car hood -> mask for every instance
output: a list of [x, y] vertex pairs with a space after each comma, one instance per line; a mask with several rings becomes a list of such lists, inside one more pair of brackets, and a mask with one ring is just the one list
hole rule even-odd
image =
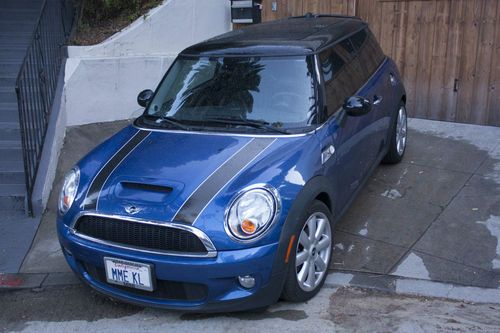
[[[144, 218], [171, 221], [178, 219], [181, 213], [193, 213], [192, 210], [181, 209], [185, 203], [197, 204], [187, 200], [197, 192], [196, 200], [204, 200], [203, 196], [212, 195], [215, 188], [223, 186], [222, 182], [228, 179], [228, 172], [236, 173], [244, 167], [242, 160], [250, 162], [248, 154], [258, 155], [273, 141], [268, 139], [256, 145], [256, 139], [249, 137], [221, 135], [208, 135], [179, 132], [154, 132], [139, 130], [112, 155], [96, 174], [90, 185], [83, 203], [83, 209], [121, 215], [126, 214]], [[235, 164], [229, 168], [227, 164]], [[192, 217], [184, 216], [186, 220]], [[202, 185], [210, 180], [209, 184]], [[224, 170], [217, 172], [225, 166]]]
[[[232, 198], [242, 189], [255, 184], [269, 184], [278, 190], [282, 207], [282, 220], [296, 195], [308, 180], [320, 172], [321, 166], [318, 141], [315, 135], [288, 135], [272, 137], [168, 131], [159, 132], [142, 130], [129, 126], [102, 144], [78, 163], [80, 170], [80, 185], [75, 203], [64, 219], [68, 225], [80, 211], [92, 211], [113, 216], [128, 216], [144, 220], [172, 222], [194, 225], [209, 235], [219, 249], [227, 249], [245, 245], [230, 242], [224, 230], [224, 212]], [[277, 236], [273, 234], [260, 240], [267, 243]]]

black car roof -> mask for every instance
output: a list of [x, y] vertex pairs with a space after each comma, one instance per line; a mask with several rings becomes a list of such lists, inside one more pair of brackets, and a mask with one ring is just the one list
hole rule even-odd
[[226, 33], [194, 45], [182, 51], [180, 55], [197, 56], [271, 56], [298, 55], [312, 54], [364, 28], [367, 24], [358, 18], [350, 16], [318, 15], [306, 14], [305, 16], [295, 17], [253, 25]]

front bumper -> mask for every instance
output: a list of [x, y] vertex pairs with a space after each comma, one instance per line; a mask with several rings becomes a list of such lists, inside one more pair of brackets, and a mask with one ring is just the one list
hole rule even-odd
[[[58, 223], [58, 233], [65, 257], [70, 267], [82, 280], [100, 293], [134, 304], [186, 311], [212, 312], [235, 311], [267, 306], [277, 301], [280, 295], [284, 278], [284, 272], [273, 272], [273, 264], [278, 247], [278, 243], [235, 251], [221, 251], [213, 258], [180, 257], [122, 249], [85, 240], [71, 233], [69, 228], [62, 223]], [[151, 264], [153, 268], [155, 281], [157, 288], [151, 293], [107, 283], [104, 274], [104, 256]], [[252, 289], [246, 289], [240, 286], [237, 277], [243, 275], [253, 275], [257, 282]]]

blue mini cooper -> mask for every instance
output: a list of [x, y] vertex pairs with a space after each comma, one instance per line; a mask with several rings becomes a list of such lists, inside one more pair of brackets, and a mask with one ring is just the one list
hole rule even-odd
[[307, 301], [319, 291], [326, 278], [332, 253], [333, 226], [346, 210], [379, 162], [398, 163], [404, 155], [407, 135], [406, 94], [394, 62], [384, 54], [366, 24], [358, 18], [309, 14], [233, 31], [192, 46], [181, 52], [155, 91], [145, 90], [138, 95], [138, 103], [146, 109], [140, 118], [89, 153], [66, 176], [60, 196], [57, 230], [66, 260], [77, 275], [86, 283], [99, 292], [130, 303], [174, 309], [198, 311], [232, 311], [266, 307], [280, 298], [291, 301]]

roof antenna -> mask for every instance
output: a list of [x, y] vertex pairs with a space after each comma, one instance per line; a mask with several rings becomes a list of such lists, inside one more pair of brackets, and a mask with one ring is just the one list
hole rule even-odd
[[313, 13], [309, 12], [308, 12], [304, 14], [304, 18], [313, 18], [314, 17]]

